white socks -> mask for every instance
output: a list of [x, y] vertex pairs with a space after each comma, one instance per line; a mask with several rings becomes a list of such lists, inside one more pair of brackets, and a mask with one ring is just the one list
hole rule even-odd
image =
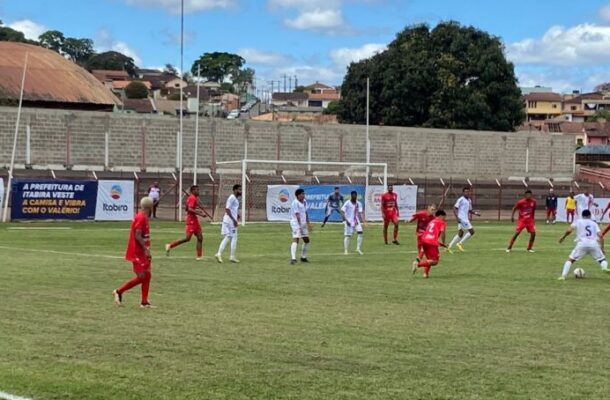
[[307, 253], [309, 245], [309, 243], [303, 243], [302, 251], [301, 254], [301, 258], [307, 258]]
[[563, 268], [562, 277], [566, 278], [568, 275], [572, 266], [572, 262], [570, 261], [566, 261]]
[[461, 239], [459, 243], [462, 244], [465, 242], [472, 236], [470, 232], [466, 232], [462, 239]]
[[231, 239], [230, 255], [231, 259], [235, 259], [236, 258], [237, 240], [237, 235], [234, 235]]
[[218, 254], [222, 254], [224, 251], [227, 245], [231, 239], [227, 236], [225, 236], [221, 242], [218, 250]]
[[361, 250], [361, 248], [363, 240], [363, 236], [362, 234], [358, 234], [357, 239], [357, 250]]
[[344, 251], [347, 252], [348, 252], [350, 242], [350, 238], [349, 236], [345, 236], [344, 239]]
[[295, 242], [294, 241], [291, 245], [291, 258], [292, 260], [296, 260], [296, 255], [298, 244]]
[[449, 248], [451, 248], [460, 241], [460, 237], [457, 235], [455, 235], [451, 242], [450, 241]]
[[604, 260], [600, 262], [600, 267], [601, 265], [602, 270], [607, 270], [608, 268], [608, 264], [607, 260]]

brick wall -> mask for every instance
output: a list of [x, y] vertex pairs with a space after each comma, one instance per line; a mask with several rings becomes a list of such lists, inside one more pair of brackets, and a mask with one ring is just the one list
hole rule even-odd
[[[372, 162], [387, 162], [391, 174], [402, 177], [449, 177], [478, 179], [515, 176], [548, 177], [571, 177], [573, 173], [573, 138], [558, 136], [414, 128], [380, 127], [370, 127]], [[108, 168], [129, 167], [148, 170], [176, 168], [178, 120], [170, 117], [148, 116], [32, 109], [24, 109], [21, 122], [16, 163], [26, 165], [26, 125], [30, 128], [31, 165], [105, 166], [105, 139], [109, 141]], [[365, 127], [353, 125], [329, 125], [248, 121], [232, 121], [202, 118], [200, 122], [199, 153], [199, 168], [213, 169], [217, 161], [238, 160], [244, 158], [246, 141], [248, 158], [265, 159], [279, 159], [306, 161], [309, 156], [309, 141], [311, 137], [311, 159], [315, 161], [339, 161], [364, 162], [366, 150]], [[9, 164], [17, 109], [0, 107], [0, 167]], [[184, 120], [184, 166], [192, 169], [194, 150], [194, 118]], [[526, 173], [526, 161], [529, 150], [529, 173]]]

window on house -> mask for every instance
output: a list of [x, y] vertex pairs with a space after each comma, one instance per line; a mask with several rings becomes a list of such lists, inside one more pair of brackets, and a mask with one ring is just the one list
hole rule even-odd
[[571, 111], [576, 111], [577, 110], [577, 106], [571, 106]]
[[528, 101], [528, 108], [536, 108], [537, 106], [537, 102], [535, 101]]
[[583, 140], [584, 139], [577, 139], [577, 146], [582, 147], [584, 145]]
[[557, 104], [553, 104], [552, 107], [554, 109], [558, 108], [557, 107]]

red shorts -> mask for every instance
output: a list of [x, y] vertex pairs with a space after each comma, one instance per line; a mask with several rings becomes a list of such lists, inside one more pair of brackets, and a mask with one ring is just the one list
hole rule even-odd
[[424, 243], [422, 241], [422, 234], [417, 233], [416, 235], [417, 245], [418, 250], [421, 249], [423, 249]]
[[202, 234], [202, 230], [201, 226], [198, 221], [195, 223], [188, 223], [187, 222], [185, 232], [186, 230], [186, 235], [200, 235]]
[[439, 261], [440, 259], [439, 245], [434, 245], [423, 243], [422, 245], [424, 254], [427, 260], [432, 261]]
[[135, 274], [146, 272], [151, 270], [151, 260], [147, 258], [143, 257], [145, 258], [140, 258], [135, 261], [132, 261], [133, 266], [132, 269]]
[[389, 224], [390, 222], [394, 224], [398, 224], [399, 223], [399, 219], [397, 213], [395, 212], [390, 212], [392, 213], [384, 214], [383, 217], [384, 224]]
[[568, 216], [572, 216], [572, 218], [575, 214], [575, 209], [566, 209], [566, 212]]
[[516, 233], [520, 233], [524, 230], [527, 230], [528, 233], [535, 233], [536, 231], [535, 225], [535, 221], [530, 219], [531, 220], [518, 220], [516, 228]]
[[546, 213], [547, 217], [547, 218], [554, 217], [556, 216], [557, 212], [557, 210], [556, 209], [548, 208]]

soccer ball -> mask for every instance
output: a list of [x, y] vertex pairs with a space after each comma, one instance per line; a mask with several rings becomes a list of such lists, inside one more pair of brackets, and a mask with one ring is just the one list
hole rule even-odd
[[580, 279], [585, 278], [586, 273], [585, 273], [584, 269], [580, 268], [578, 268], [574, 270], [574, 276], [576, 279]]

